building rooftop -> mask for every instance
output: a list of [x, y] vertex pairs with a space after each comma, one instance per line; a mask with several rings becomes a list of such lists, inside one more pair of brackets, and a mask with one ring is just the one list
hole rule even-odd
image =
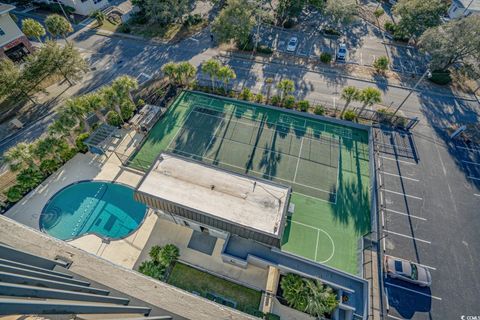
[[15, 8], [15, 6], [9, 4], [5, 4], [0, 2], [0, 15], [5, 14], [9, 12]]
[[480, 11], [480, 0], [456, 0], [457, 2], [461, 4], [463, 8], [467, 8], [472, 11]]
[[195, 210], [222, 220], [227, 221], [280, 238], [281, 234], [283, 219], [286, 213], [288, 198], [291, 188], [270, 182], [234, 173], [201, 163], [170, 154], [163, 153], [155, 162], [138, 187], [136, 191], [142, 193]]

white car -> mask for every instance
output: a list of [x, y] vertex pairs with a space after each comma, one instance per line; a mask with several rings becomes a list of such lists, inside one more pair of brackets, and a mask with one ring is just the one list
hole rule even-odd
[[339, 46], [336, 56], [336, 59], [342, 61], [346, 61], [348, 52], [345, 43], [340, 43]]
[[294, 52], [296, 49], [298, 44], [298, 40], [297, 37], [291, 37], [288, 43], [287, 47], [287, 51], [290, 52]]
[[418, 285], [422, 287], [429, 287], [431, 284], [431, 276], [429, 270], [425, 267], [413, 262], [402, 259], [395, 257], [385, 255], [384, 261], [385, 273], [392, 278], [394, 278], [409, 282]]

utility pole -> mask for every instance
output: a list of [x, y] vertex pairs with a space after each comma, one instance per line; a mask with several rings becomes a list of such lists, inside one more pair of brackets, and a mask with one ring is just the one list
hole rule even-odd
[[64, 15], [67, 20], [67, 21], [71, 22], [65, 11], [61, 2], [60, 1], [62, 0], [56, 0], [56, 1], [59, 5]]
[[393, 114], [392, 113], [392, 117], [394, 117], [408, 99], [425, 77], [426, 77], [430, 78], [432, 75], [430, 69], [427, 69], [425, 72], [417, 82], [413, 88], [412, 87], [409, 93], [397, 108]]

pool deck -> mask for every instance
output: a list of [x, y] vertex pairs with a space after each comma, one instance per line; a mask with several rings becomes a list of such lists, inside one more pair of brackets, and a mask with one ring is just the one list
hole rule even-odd
[[[121, 183], [135, 188], [141, 179], [142, 174], [133, 170], [123, 168], [118, 158], [113, 154], [109, 157], [90, 154], [83, 154], [79, 153], [40, 185], [7, 211], [5, 215], [31, 228], [39, 230], [39, 219], [43, 208], [52, 196], [63, 188], [75, 182], [89, 180], [101, 180]], [[68, 242], [72, 245], [128, 268], [133, 268], [141, 253], [151, 233], [157, 219], [155, 214], [148, 212], [147, 216], [139, 229], [124, 239], [107, 242], [95, 235], [87, 235]]]

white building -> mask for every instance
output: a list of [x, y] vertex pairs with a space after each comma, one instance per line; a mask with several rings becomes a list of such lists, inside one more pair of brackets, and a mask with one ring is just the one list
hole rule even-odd
[[[93, 13], [94, 11], [103, 9], [109, 5], [109, 0], [59, 0], [64, 5], [69, 6], [75, 9], [75, 13], [82, 15], [87, 16]], [[56, 3], [56, 0], [41, 0], [42, 2], [49, 3]]]
[[473, 14], [480, 14], [480, 0], [453, 0], [451, 5], [448, 11], [448, 16], [450, 19], [454, 19], [459, 18], [463, 16], [467, 16]]
[[13, 20], [9, 13], [16, 7], [11, 5], [7, 4], [0, 3], [0, 59], [6, 57], [7, 57], [14, 61], [20, 60], [23, 56], [34, 51], [29, 41], [20, 29]]

